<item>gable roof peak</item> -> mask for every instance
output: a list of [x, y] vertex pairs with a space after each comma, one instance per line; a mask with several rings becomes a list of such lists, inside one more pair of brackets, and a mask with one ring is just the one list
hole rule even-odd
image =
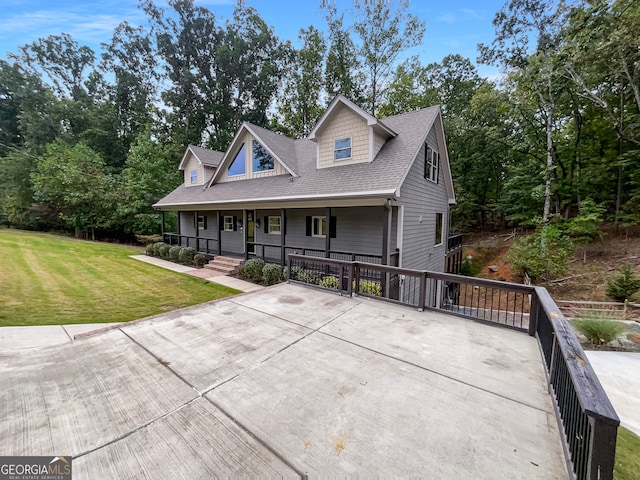
[[368, 126], [371, 126], [386, 133], [390, 137], [396, 136], [396, 133], [382, 122], [357, 105], [342, 94], [338, 94], [331, 102], [325, 111], [307, 137], [310, 141], [316, 141], [316, 135], [323, 126], [330, 118], [333, 112], [340, 106], [344, 106], [365, 120]]

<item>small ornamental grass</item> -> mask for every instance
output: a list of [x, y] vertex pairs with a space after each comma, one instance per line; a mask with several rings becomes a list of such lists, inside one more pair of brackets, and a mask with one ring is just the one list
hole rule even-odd
[[625, 329], [625, 324], [615, 320], [592, 316], [576, 317], [572, 322], [573, 326], [586, 337], [589, 342], [594, 345], [605, 345], [615, 340]]

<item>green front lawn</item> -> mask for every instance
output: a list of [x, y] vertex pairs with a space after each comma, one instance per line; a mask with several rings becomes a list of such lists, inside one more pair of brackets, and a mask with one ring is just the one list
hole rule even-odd
[[632, 432], [623, 427], [619, 427], [617, 438], [614, 477], [615, 480], [636, 480], [640, 479], [640, 438]]
[[176, 273], [129, 258], [142, 252], [130, 247], [94, 242], [83, 241], [55, 235], [0, 228], [0, 326], [13, 325], [36, 325], [127, 321], [232, 295], [239, 292], [233, 289], [213, 284], [203, 280]]

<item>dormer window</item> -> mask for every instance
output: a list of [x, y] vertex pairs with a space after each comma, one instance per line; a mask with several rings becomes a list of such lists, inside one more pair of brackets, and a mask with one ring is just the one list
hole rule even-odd
[[275, 162], [273, 158], [263, 146], [258, 142], [254, 140], [252, 143], [253, 171], [255, 173], [264, 171], [273, 170]]
[[228, 176], [243, 175], [246, 173], [246, 151], [245, 144], [242, 145], [228, 169]]
[[351, 137], [346, 137], [348, 138], [336, 139], [334, 142], [334, 160], [340, 160], [347, 159], [351, 158]]
[[198, 182], [198, 174], [196, 169], [192, 169], [194, 170], [191, 170], [190, 175], [191, 183], [194, 184]]

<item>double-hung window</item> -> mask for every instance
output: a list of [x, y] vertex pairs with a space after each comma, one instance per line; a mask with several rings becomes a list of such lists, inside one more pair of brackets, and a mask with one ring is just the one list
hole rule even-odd
[[190, 177], [192, 185], [193, 184], [198, 182], [198, 173], [196, 169], [192, 169], [190, 172]]
[[268, 219], [268, 231], [267, 229], [268, 234], [281, 234], [281, 217], [277, 216], [269, 216]]
[[234, 217], [232, 216], [224, 216], [223, 221], [223, 230], [226, 231], [233, 231], [234, 227], [233, 223]]
[[424, 170], [424, 178], [429, 180], [435, 183], [438, 183], [439, 156], [438, 152], [427, 146], [425, 149]]
[[336, 139], [334, 142], [334, 160], [340, 160], [347, 159], [351, 158], [351, 136], [346, 138]]
[[322, 237], [322, 238], [326, 237], [327, 223], [326, 216], [312, 216], [312, 236], [315, 237]]
[[198, 230], [206, 230], [207, 228], [207, 220], [206, 216], [198, 216], [197, 219], [197, 224]]

